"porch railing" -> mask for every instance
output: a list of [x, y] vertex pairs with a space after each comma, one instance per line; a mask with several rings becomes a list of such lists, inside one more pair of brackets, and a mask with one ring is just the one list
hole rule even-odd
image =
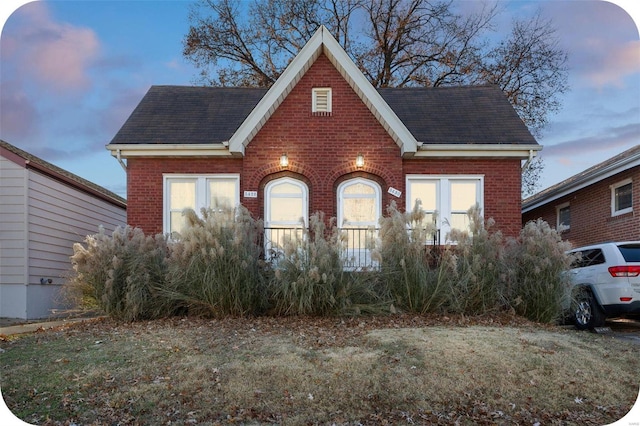
[[[379, 263], [376, 259], [372, 258], [372, 252], [376, 245], [376, 240], [379, 235], [379, 228], [340, 228], [339, 233], [342, 249], [341, 255], [345, 269], [350, 270], [375, 270], [380, 267]], [[262, 246], [264, 249], [264, 259], [271, 262], [276, 263], [282, 258], [285, 252], [287, 244], [297, 240], [301, 240], [312, 231], [303, 232], [303, 228], [299, 227], [295, 228], [265, 227]], [[439, 245], [440, 241], [439, 230], [432, 235], [427, 244]]]

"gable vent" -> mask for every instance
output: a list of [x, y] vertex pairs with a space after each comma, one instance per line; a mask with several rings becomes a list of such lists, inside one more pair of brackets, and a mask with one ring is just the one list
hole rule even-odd
[[312, 111], [313, 115], [331, 115], [332, 107], [331, 88], [314, 88], [312, 92]]

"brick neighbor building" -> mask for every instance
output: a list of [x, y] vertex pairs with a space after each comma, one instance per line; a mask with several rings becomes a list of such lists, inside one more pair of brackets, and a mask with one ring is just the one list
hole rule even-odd
[[541, 218], [553, 226], [563, 230], [562, 237], [577, 247], [608, 241], [621, 241], [640, 240], [640, 215], [638, 211], [640, 204], [640, 144], [561, 182], [523, 201], [522, 212], [523, 223]]

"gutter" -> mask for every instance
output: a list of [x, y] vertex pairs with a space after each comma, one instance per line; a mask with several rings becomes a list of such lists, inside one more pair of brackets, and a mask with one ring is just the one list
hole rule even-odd
[[481, 157], [485, 158], [492, 157], [531, 159], [535, 156], [535, 152], [540, 151], [542, 146], [535, 144], [528, 144], [524, 145], [516, 144], [470, 144], [466, 143], [454, 144], [432, 144], [422, 143], [418, 145], [418, 150], [413, 157], [431, 158], [438, 157]]
[[535, 156], [536, 155], [534, 150], [532, 149], [530, 150], [529, 151], [529, 157], [526, 161], [522, 167], [521, 171], [524, 172], [528, 167], [532, 161]]
[[118, 148], [117, 150], [116, 157], [121, 166], [125, 172], [126, 174], [127, 172], [127, 168], [126, 164], [123, 160], [121, 156], [121, 149]]
[[203, 144], [110, 144], [105, 147], [110, 151], [112, 156], [116, 157], [126, 171], [126, 164], [123, 164], [123, 159], [135, 157], [147, 157], [151, 156], [166, 157], [221, 156], [233, 157], [233, 154], [229, 151], [228, 143]]

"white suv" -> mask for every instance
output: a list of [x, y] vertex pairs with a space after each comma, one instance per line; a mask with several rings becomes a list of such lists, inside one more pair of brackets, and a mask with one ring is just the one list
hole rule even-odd
[[587, 246], [575, 249], [569, 252], [580, 256], [569, 271], [573, 292], [573, 300], [571, 312], [571, 318], [579, 329], [589, 329], [602, 326], [607, 317], [616, 317], [628, 315], [640, 315], [640, 241], [605, 243]]

